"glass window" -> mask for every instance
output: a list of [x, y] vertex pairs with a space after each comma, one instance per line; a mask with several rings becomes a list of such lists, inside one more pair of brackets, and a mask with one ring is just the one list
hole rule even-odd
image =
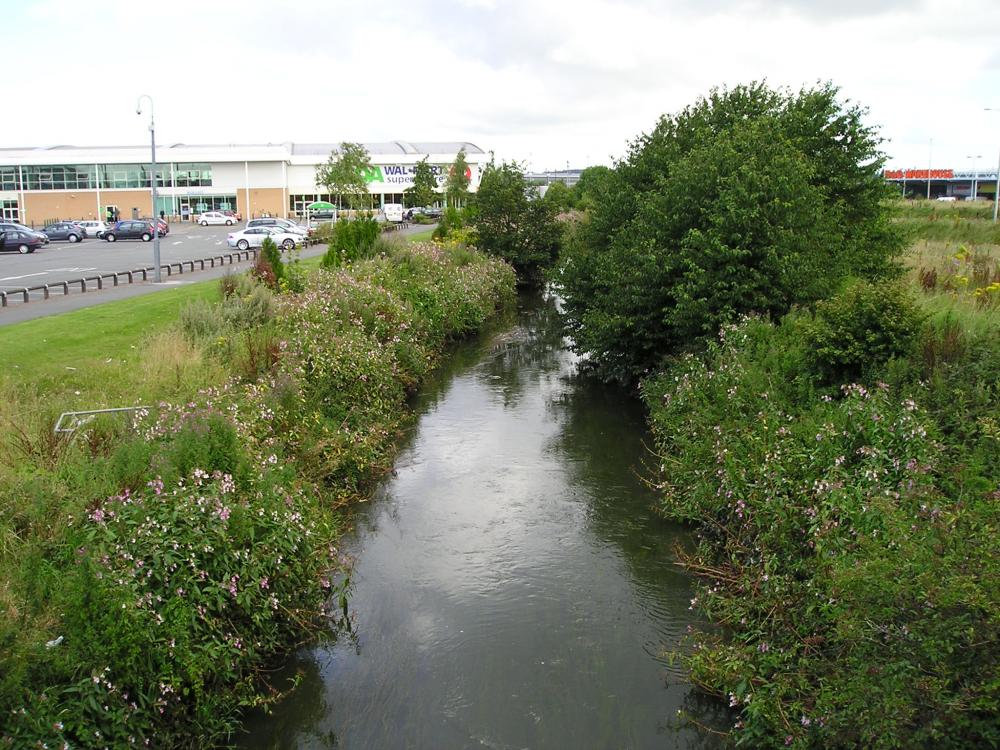
[[0, 190], [19, 190], [17, 168], [15, 167], [0, 167]]

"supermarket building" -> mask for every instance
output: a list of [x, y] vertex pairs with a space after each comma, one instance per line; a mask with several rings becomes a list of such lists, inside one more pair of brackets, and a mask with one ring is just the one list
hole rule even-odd
[[[5, 220], [38, 225], [61, 219], [106, 219], [109, 209], [117, 209], [121, 218], [146, 217], [161, 211], [176, 219], [190, 217], [202, 211], [228, 209], [238, 211], [246, 218], [264, 215], [279, 216], [303, 216], [306, 205], [317, 200], [338, 201], [315, 183], [315, 169], [337, 150], [337, 144], [285, 143], [260, 145], [198, 145], [176, 144], [157, 147], [157, 207], [152, 207], [149, 146], [105, 147], [54, 146], [38, 148], [0, 148], [0, 212]], [[475, 144], [463, 142], [425, 143], [395, 142], [365, 144], [373, 168], [366, 176], [373, 206], [403, 202], [403, 191], [413, 184], [414, 165], [427, 157], [442, 191], [449, 170], [460, 150], [465, 150], [470, 192], [476, 190], [489, 156]]]

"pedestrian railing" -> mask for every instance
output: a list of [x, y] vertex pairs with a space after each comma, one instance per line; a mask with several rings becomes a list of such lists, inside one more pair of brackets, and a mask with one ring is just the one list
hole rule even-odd
[[[10, 300], [20, 298], [23, 303], [28, 303], [33, 293], [40, 293], [45, 301], [49, 299], [53, 292], [61, 292], [63, 297], [69, 295], [71, 288], [76, 289], [83, 293], [93, 290], [104, 290], [106, 282], [117, 288], [122, 282], [133, 284], [138, 280], [147, 282], [155, 267], [150, 266], [138, 269], [98, 275], [11, 290], [0, 290], [0, 307], [7, 308]], [[256, 260], [258, 251], [255, 247], [206, 258], [162, 264], [159, 269], [169, 277], [176, 273], [182, 275], [187, 267], [189, 273], [194, 273], [196, 265], [201, 271], [218, 266], [232, 265], [252, 258]]]

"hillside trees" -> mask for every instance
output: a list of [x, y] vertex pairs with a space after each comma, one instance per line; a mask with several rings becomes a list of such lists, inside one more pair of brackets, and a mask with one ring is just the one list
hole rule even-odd
[[882, 163], [876, 132], [863, 124], [864, 109], [839, 102], [836, 88], [828, 84], [793, 94], [755, 83], [716, 91], [675, 115], [662, 117], [652, 132], [635, 140], [624, 160], [608, 173], [595, 176], [590, 220], [569, 236], [559, 273], [567, 318], [577, 349], [588, 353], [604, 378], [630, 383], [652, 371], [669, 356], [715, 335], [719, 326], [751, 311], [779, 316], [797, 304], [811, 303], [831, 294], [846, 277], [873, 279], [891, 275], [902, 240], [890, 230], [879, 171]]

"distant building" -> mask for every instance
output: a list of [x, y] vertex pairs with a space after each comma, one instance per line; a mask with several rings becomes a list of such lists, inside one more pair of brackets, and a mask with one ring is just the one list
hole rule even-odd
[[[150, 146], [0, 148], [0, 213], [5, 220], [39, 223], [57, 219], [103, 219], [110, 209], [117, 209], [121, 217], [150, 216], [161, 211], [171, 216], [193, 215], [208, 210], [236, 210], [246, 218], [265, 214], [285, 216], [302, 214], [306, 205], [318, 200], [338, 200], [315, 183], [315, 170], [340, 144], [273, 144], [239, 145], [157, 145], [157, 207], [151, 205]], [[471, 192], [476, 190], [489, 155], [477, 146], [466, 142], [423, 143], [395, 142], [365, 144], [374, 169], [366, 176], [374, 207], [403, 201], [403, 191], [412, 185], [414, 164], [427, 157], [442, 187], [459, 150], [465, 148]]]
[[577, 183], [583, 170], [581, 169], [566, 169], [564, 170], [558, 170], [535, 172], [525, 174], [525, 180], [531, 184], [546, 185], [558, 181], [564, 182], [569, 188]]
[[980, 170], [926, 169], [911, 169], [884, 169], [883, 174], [886, 180], [900, 187], [901, 195], [912, 197], [926, 197], [928, 193], [928, 179], [930, 183], [930, 195], [931, 199], [943, 197], [964, 199], [972, 196], [973, 185], [975, 185], [976, 196], [980, 198], [994, 199], [996, 192], [997, 170], [993, 169]]

